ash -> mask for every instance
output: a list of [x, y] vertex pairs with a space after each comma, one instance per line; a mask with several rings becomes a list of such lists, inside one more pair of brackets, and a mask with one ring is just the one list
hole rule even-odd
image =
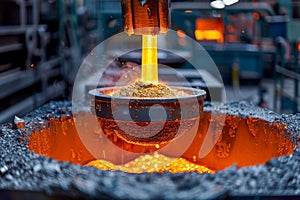
[[0, 128], [0, 197], [18, 197], [25, 200], [29, 196], [40, 198], [51, 196], [60, 199], [76, 198], [91, 199], [213, 199], [217, 198], [266, 196], [299, 198], [300, 192], [300, 150], [299, 146], [300, 132], [300, 114], [292, 115], [279, 115], [268, 110], [264, 110], [246, 102], [234, 102], [216, 107], [206, 103], [204, 110], [223, 112], [236, 115], [255, 116], [271, 121], [280, 120], [288, 125], [287, 129], [292, 133], [287, 135], [295, 143], [295, 152], [291, 155], [270, 160], [264, 165], [260, 165], [238, 169], [234, 166], [213, 174], [183, 173], [173, 174], [169, 173], [139, 174], [133, 174], [117, 171], [102, 171], [92, 167], [86, 167], [65, 162], [59, 162], [31, 152], [27, 149], [28, 136], [26, 132], [47, 127], [47, 121], [63, 116], [71, 117], [71, 102], [65, 101], [63, 102], [52, 102], [28, 114], [24, 119], [27, 128], [26, 131], [19, 127], [15, 127], [13, 123], [2, 124]]

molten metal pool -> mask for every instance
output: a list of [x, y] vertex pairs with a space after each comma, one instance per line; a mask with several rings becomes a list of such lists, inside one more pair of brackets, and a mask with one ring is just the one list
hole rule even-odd
[[[300, 115], [280, 115], [245, 102], [229, 103], [224, 105], [214, 106], [206, 104], [202, 113], [196, 136], [189, 147], [180, 158], [172, 158], [172, 156], [154, 152], [147, 155], [140, 155], [122, 160], [122, 155], [116, 153], [115, 160], [96, 159], [85, 147], [77, 131], [74, 121], [82, 119], [81, 125], [92, 141], [99, 136], [100, 132], [92, 127], [86, 127], [89, 120], [89, 115], [85, 115], [85, 111], [78, 112], [78, 116], [72, 116], [70, 102], [53, 102], [28, 114], [20, 126], [5, 124], [1, 126], [0, 141], [0, 194], [23, 197], [24, 194], [53, 196], [57, 197], [133, 199], [168, 198], [177, 199], [196, 198], [209, 199], [231, 197], [249, 197], [260, 196], [283, 197], [295, 197], [300, 194], [300, 160], [299, 142], [300, 138]], [[203, 158], [199, 157], [199, 150], [208, 131], [209, 124], [213, 125], [216, 129], [222, 127], [222, 132], [212, 150]], [[130, 153], [132, 148], [141, 151], [147, 147], [125, 142], [112, 134], [109, 139], [117, 144], [121, 143]], [[160, 170], [150, 164], [161, 162], [171, 163]], [[225, 122], [220, 120], [225, 116]], [[150, 173], [139, 173], [146, 171]]]
[[[181, 158], [175, 159], [170, 156], [157, 153], [146, 155], [129, 157], [125, 161], [121, 153], [116, 152], [114, 159], [109, 162], [104, 159], [98, 160], [90, 154], [81, 141], [72, 117], [62, 117], [55, 119], [49, 121], [49, 128], [33, 131], [28, 144], [28, 148], [33, 152], [62, 161], [68, 161], [77, 164], [95, 166], [104, 170], [121, 170], [127, 172], [137, 173], [146, 172], [182, 172], [193, 171], [214, 173], [215, 171], [222, 170], [233, 165], [240, 167], [250, 166], [262, 164], [273, 158], [292, 154], [294, 147], [292, 142], [286, 135], [286, 125], [278, 121], [271, 122], [256, 117], [233, 115], [221, 113], [215, 114], [213, 119], [211, 111], [204, 111], [201, 115], [197, 134], [191, 145], [183, 154]], [[222, 126], [222, 132], [212, 150], [203, 158], [199, 158], [198, 153], [200, 148], [207, 133], [208, 125], [217, 126]], [[153, 151], [152, 147], [129, 143], [125, 141], [116, 134], [107, 135], [110, 141], [126, 150], [136, 152], [146, 152]], [[89, 127], [84, 134], [89, 135], [96, 141], [102, 137], [96, 127], [97, 133], [88, 131], [94, 128]], [[78, 123], [84, 126], [88, 125], [90, 115], [85, 115], [85, 117], [81, 117], [82, 123]], [[161, 169], [154, 166], [163, 162], [167, 165]], [[225, 122], [218, 121], [225, 116]], [[84, 116], [84, 112], [79, 115]]]

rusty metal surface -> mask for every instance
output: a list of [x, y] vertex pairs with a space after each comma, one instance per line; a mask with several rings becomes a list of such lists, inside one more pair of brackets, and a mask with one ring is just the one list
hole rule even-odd
[[134, 34], [139, 34], [137, 35], [146, 34], [157, 34], [161, 33], [166, 34], [170, 26], [170, 0], [162, 0], [142, 1], [122, 0], [122, 12], [124, 25], [124, 29], [129, 35]]
[[123, 172], [102, 171], [92, 167], [86, 167], [65, 162], [59, 162], [53, 159], [44, 157], [29, 151], [27, 147], [29, 135], [25, 133], [39, 129], [44, 129], [47, 125], [49, 120], [61, 117], [71, 117], [71, 102], [64, 102], [52, 102], [28, 114], [24, 119], [26, 127], [18, 127], [9, 123], [0, 125], [0, 195], [13, 195], [22, 191], [28, 191], [58, 197], [82, 198], [139, 199], [155, 199], [159, 198], [180, 199], [207, 199], [231, 197], [254, 196], [299, 197], [300, 193], [300, 150], [299, 146], [300, 134], [300, 114], [290, 115], [280, 115], [245, 102], [234, 102], [215, 107], [209, 104], [204, 105], [204, 111], [225, 113], [231, 115], [256, 117], [274, 123], [286, 123], [287, 135], [293, 142], [296, 150], [290, 155], [272, 159], [261, 165], [239, 168], [235, 165], [220, 171], [215, 174], [182, 173], [176, 174], [167, 173], [159, 174], [130, 174]]

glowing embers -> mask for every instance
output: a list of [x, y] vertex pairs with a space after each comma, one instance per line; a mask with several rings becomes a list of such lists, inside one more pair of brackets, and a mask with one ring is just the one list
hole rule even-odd
[[118, 170], [131, 173], [141, 173], [146, 172], [150, 173], [159, 172], [169, 172], [174, 173], [187, 172], [210, 173], [215, 173], [215, 171], [189, 161], [183, 158], [171, 158], [158, 153], [153, 153], [155, 154], [141, 156], [125, 164], [121, 165], [114, 165], [113, 163], [103, 160], [97, 160], [89, 162], [86, 166], [93, 166], [102, 170]]
[[138, 79], [139, 80], [135, 80], [132, 84], [124, 86], [114, 91], [110, 94], [108, 94], [112, 96], [125, 97], [137, 97], [144, 98], [142, 97], [149, 98], [162, 98], [162, 97], [166, 98], [180, 96], [189, 95], [182, 92], [184, 91], [175, 90], [169, 87], [163, 83], [158, 82], [156, 83], [148, 82], [144, 82]]

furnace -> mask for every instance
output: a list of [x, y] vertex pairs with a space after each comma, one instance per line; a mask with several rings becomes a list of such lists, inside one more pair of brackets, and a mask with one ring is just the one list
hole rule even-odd
[[[182, 157], [195, 165], [199, 164], [218, 171], [214, 174], [192, 172], [170, 173], [147, 173], [137, 174], [122, 172], [117, 168], [113, 171], [83, 166], [95, 158], [84, 148], [77, 134], [71, 110], [71, 102], [52, 102], [30, 113], [24, 118], [25, 126], [17, 128], [11, 124], [5, 124], [1, 125], [0, 146], [1, 158], [0, 165], [1, 180], [0, 185], [2, 195], [22, 197], [28, 195], [39, 197], [51, 196], [63, 198], [71, 197], [75, 198], [128, 198], [132, 199], [149, 198], [170, 198], [174, 199], [199, 198], [251, 197], [257, 196], [282, 197], [293, 197], [300, 194], [298, 170], [300, 165], [299, 160], [300, 155], [299, 146], [299, 115], [280, 115], [245, 102], [222, 104], [217, 107], [213, 107], [209, 104], [205, 104], [204, 108], [203, 123], [194, 142]], [[226, 121], [220, 141], [208, 156], [202, 159], [192, 157], [201, 142], [203, 131], [209, 122], [218, 124], [216, 120], [209, 117], [213, 112], [219, 115], [227, 114]], [[228, 143], [231, 143], [231, 148], [226, 148]], [[96, 132], [90, 134], [97, 137]], [[86, 111], [81, 111], [81, 116]], [[166, 157], [156, 157], [164, 159]]]

